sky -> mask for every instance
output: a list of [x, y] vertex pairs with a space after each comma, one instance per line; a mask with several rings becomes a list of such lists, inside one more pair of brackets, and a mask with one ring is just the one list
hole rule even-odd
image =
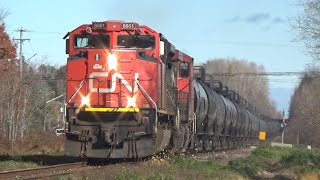
[[[296, 41], [297, 35], [295, 31], [290, 25], [290, 21], [304, 11], [298, 4], [300, 0], [201, 0], [197, 1], [191, 0], [163, 0], [159, 1], [149, 0], [92, 0], [88, 1], [82, 0], [63, 0], [48, 1], [30, 0], [26, 1], [10, 0], [0, 0], [0, 7], [7, 9], [10, 13], [5, 20], [7, 31], [12, 38], [18, 38], [19, 34], [15, 30], [22, 28], [30, 30], [24, 34], [24, 38], [30, 38], [24, 44], [23, 49], [26, 59], [31, 57], [30, 62], [44, 62], [54, 65], [62, 65], [66, 63], [65, 42], [62, 38], [68, 32], [83, 24], [89, 24], [93, 21], [117, 20], [132, 21], [146, 25], [165, 35], [170, 42], [177, 48], [194, 57], [196, 63], [205, 63], [208, 59], [217, 58], [234, 58], [246, 60], [264, 66], [267, 72], [302, 72], [307, 65], [314, 63], [311, 58], [307, 55], [303, 44]], [[299, 78], [294, 76], [287, 77], [269, 76], [271, 96], [277, 104], [277, 109], [287, 109], [291, 94], [299, 82]]]

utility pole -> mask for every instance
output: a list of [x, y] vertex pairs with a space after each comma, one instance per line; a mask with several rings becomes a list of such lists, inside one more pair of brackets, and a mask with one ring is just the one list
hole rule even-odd
[[283, 145], [284, 141], [284, 137], [285, 125], [285, 111], [283, 108], [282, 121], [283, 119], [282, 126], [283, 124], [282, 137], [282, 141], [281, 141]]
[[19, 41], [20, 47], [19, 57], [20, 65], [20, 75], [22, 78], [23, 64], [23, 51], [21, 50], [23, 50], [22, 46], [23, 48], [23, 43], [24, 41], [28, 41], [31, 39], [23, 39], [23, 33], [25, 32], [29, 32], [28, 30], [21, 28], [15, 31], [20, 33], [20, 37], [19, 39], [15, 39], [15, 37], [13, 40]]

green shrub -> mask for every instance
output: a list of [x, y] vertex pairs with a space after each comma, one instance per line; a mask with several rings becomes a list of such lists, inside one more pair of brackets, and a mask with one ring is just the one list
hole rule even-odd
[[294, 167], [300, 172], [298, 173], [305, 173], [310, 172], [317, 169], [317, 170], [320, 169], [320, 152], [316, 150], [298, 149], [293, 149], [290, 155], [287, 156], [282, 158], [280, 162], [284, 167]]
[[261, 168], [259, 166], [257, 162], [252, 159], [248, 158], [240, 158], [229, 162], [228, 164], [229, 168], [238, 172], [241, 174], [246, 175], [251, 177], [256, 175]]
[[254, 158], [265, 159], [276, 160], [280, 160], [282, 157], [287, 156], [289, 155], [292, 149], [283, 147], [277, 147], [265, 146], [261, 146], [256, 149], [256, 150], [252, 152], [252, 157]]

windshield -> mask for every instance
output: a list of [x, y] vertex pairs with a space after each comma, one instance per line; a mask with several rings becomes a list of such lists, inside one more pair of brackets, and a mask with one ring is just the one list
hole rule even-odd
[[110, 46], [110, 39], [109, 35], [101, 34], [95, 35], [90, 34], [86, 35], [79, 35], [75, 36], [74, 43], [74, 47], [79, 48], [89, 48], [102, 49], [109, 48]]
[[155, 46], [155, 37], [150, 35], [119, 35], [117, 39], [117, 44], [118, 48], [122, 48], [139, 49], [153, 49]]

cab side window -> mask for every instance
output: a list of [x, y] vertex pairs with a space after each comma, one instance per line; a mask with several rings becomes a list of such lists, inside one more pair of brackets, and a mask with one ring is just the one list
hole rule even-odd
[[189, 77], [190, 74], [189, 69], [189, 63], [185, 62], [181, 62], [180, 65], [180, 77], [183, 78]]
[[110, 37], [109, 35], [101, 34], [97, 34], [95, 35], [79, 35], [75, 36], [74, 43], [74, 47], [77, 48], [85, 48], [102, 49], [106, 49], [110, 47]]
[[77, 48], [81, 48], [88, 47], [89, 42], [89, 38], [87, 37], [83, 37], [79, 36], [81, 37], [76, 37], [74, 42], [75, 44], [73, 45]]

